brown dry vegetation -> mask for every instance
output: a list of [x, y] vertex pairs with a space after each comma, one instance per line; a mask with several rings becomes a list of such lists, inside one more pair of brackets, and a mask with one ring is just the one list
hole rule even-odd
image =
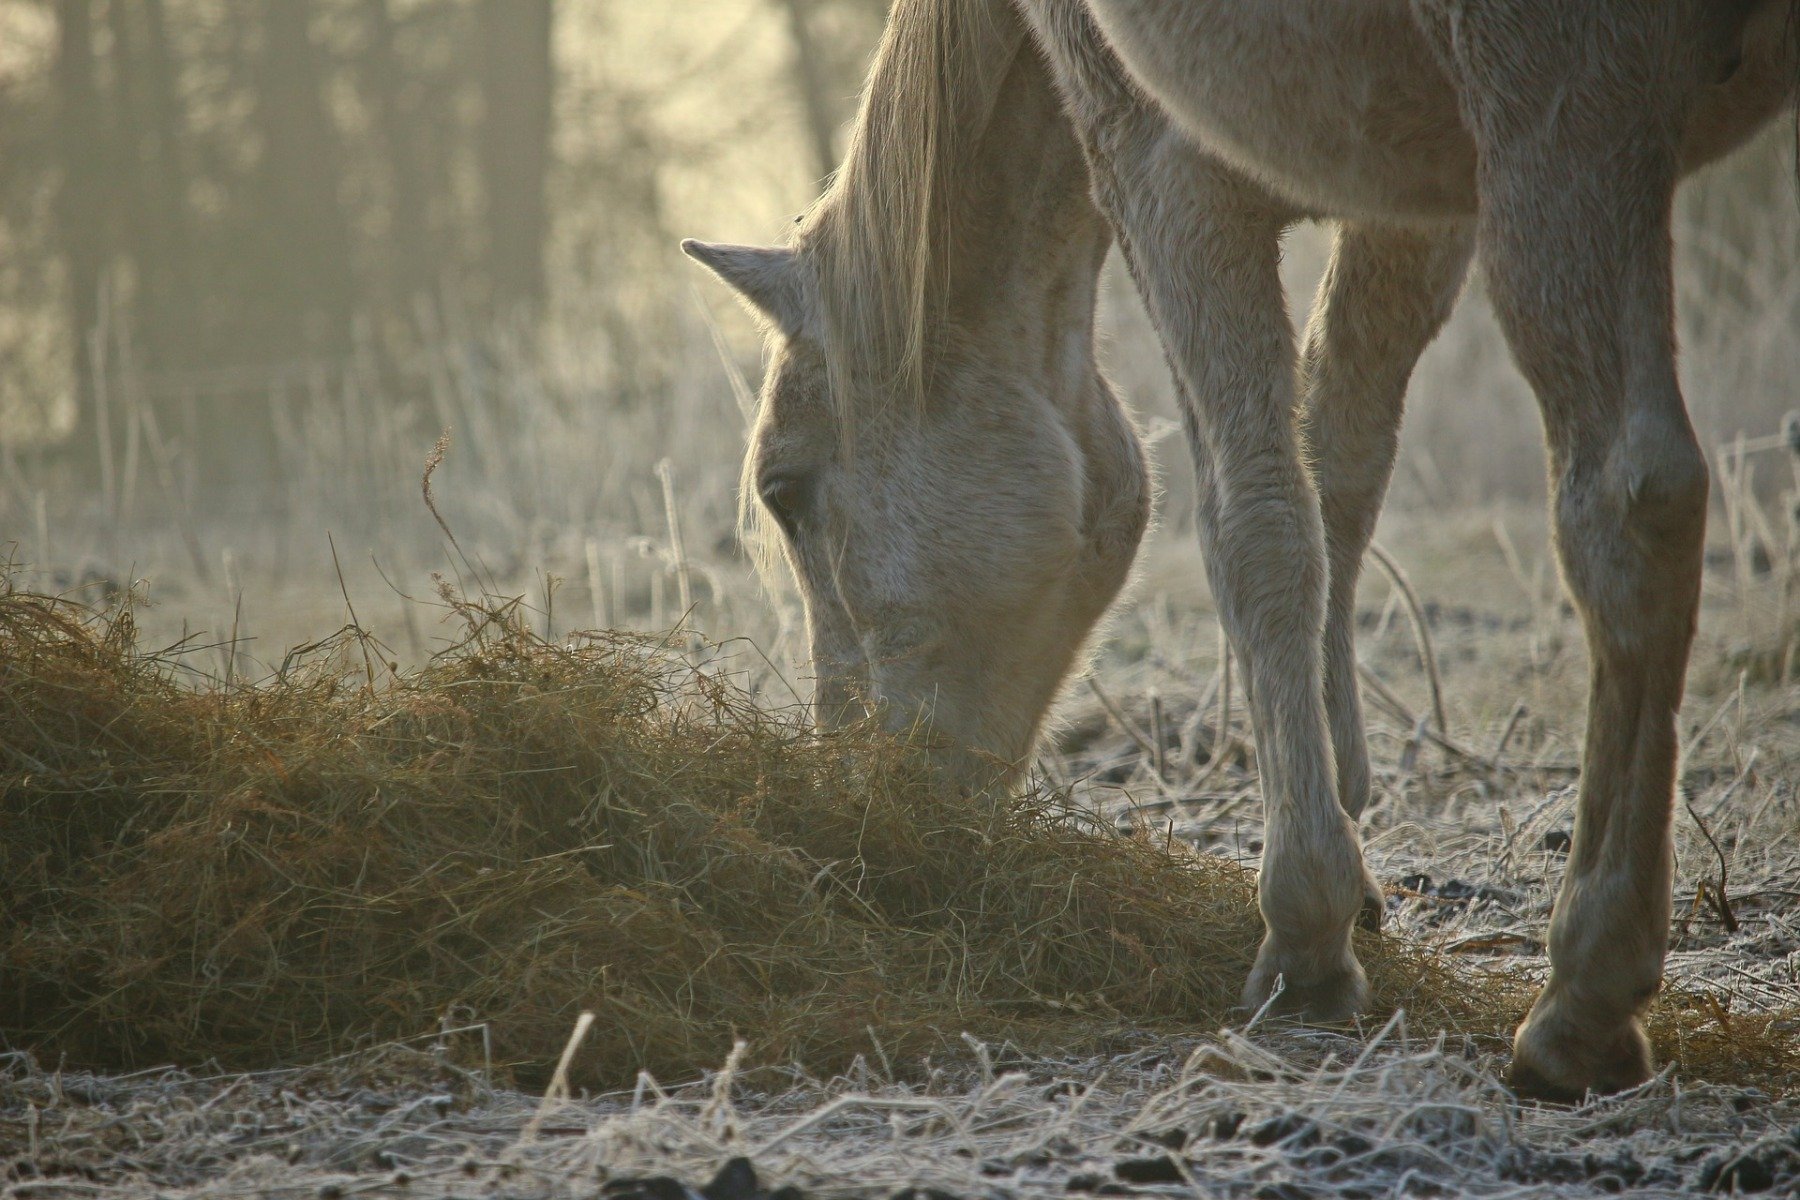
[[[135, 646], [130, 608], [107, 617], [18, 591], [0, 599], [0, 871], [6, 879], [0, 1033], [44, 1057], [117, 1070], [168, 1061], [260, 1068], [444, 1027], [483, 1027], [496, 1062], [541, 1080], [583, 1008], [599, 1015], [575, 1076], [599, 1084], [695, 1075], [745, 1038], [753, 1059], [836, 1071], [858, 1054], [883, 1055], [901, 1071], [968, 1032], [1043, 1052], [1098, 1049], [1145, 1030], [1199, 1033], [1224, 1023], [1259, 936], [1248, 872], [1160, 837], [1114, 832], [1048, 789], [999, 803], [936, 794], [912, 755], [865, 732], [821, 738], [651, 640], [610, 633], [550, 643], [525, 631], [517, 607], [455, 603], [467, 636], [418, 674], [398, 675], [356, 628], [315, 647], [264, 682], [192, 688]], [[1382, 1012], [1404, 1006], [1415, 1025], [1500, 1038], [1520, 1013], [1527, 991], [1520, 975], [1455, 966], [1430, 946], [1388, 937], [1364, 942]], [[1690, 1074], [1786, 1089], [1800, 1064], [1789, 1012], [1728, 1015], [1703, 997], [1676, 992], [1657, 1007], [1657, 1039]]]

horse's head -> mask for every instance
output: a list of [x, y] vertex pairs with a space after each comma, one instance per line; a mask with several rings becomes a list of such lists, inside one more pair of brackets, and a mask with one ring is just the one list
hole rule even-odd
[[934, 337], [926, 370], [910, 384], [852, 364], [886, 360], [879, 356], [834, 354], [833, 338], [876, 337], [836, 311], [812, 251], [688, 244], [683, 248], [733, 286], [767, 322], [772, 352], [743, 476], [746, 496], [775, 527], [805, 603], [819, 722], [835, 726], [873, 711], [894, 731], [925, 730], [962, 748], [945, 759], [969, 785], [1012, 774], [1026, 761], [1045, 713], [1091, 630], [1123, 585], [1148, 518], [1151, 488], [1138, 438], [1091, 359], [1091, 309], [1097, 254], [1073, 275], [1086, 281], [1050, 307], [983, 302], [959, 309]]

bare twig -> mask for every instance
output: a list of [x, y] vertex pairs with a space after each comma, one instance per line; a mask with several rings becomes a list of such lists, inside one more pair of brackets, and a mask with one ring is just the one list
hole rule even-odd
[[1087, 679], [1089, 687], [1109, 716], [1123, 733], [1131, 740], [1154, 767], [1159, 763], [1160, 757], [1150, 740], [1126, 715], [1100, 684], [1091, 674]]
[[[676, 501], [673, 461], [666, 456], [655, 465], [655, 472], [660, 482], [665, 511], [671, 556], [676, 578], [678, 600], [681, 611], [681, 624], [686, 627], [693, 618], [693, 604], [691, 570]], [[688, 637], [688, 647], [690, 654], [697, 648], [698, 640], [690, 630]]]
[[1148, 695], [1151, 722], [1150, 737], [1152, 745], [1152, 757], [1155, 773], [1161, 778], [1167, 778], [1165, 759], [1165, 725], [1163, 708], [1160, 695], [1152, 689]]
[[[436, 505], [432, 487], [432, 483], [435, 472], [444, 462], [451, 444], [451, 430], [446, 426], [436, 440], [427, 457], [422, 478], [422, 495], [427, 508], [472, 577], [480, 586], [481, 577]], [[489, 593], [494, 593], [498, 589], [490, 582], [486, 585]]]
[[1522, 701], [1515, 704], [1496, 742], [1490, 758], [1493, 765], [1498, 768], [1502, 755], [1509, 743], [1519, 723], [1527, 714], [1527, 708]]
[[1485, 768], [1490, 766], [1487, 760], [1421, 721], [1371, 668], [1359, 661], [1357, 665], [1359, 677], [1393, 716], [1445, 751], [1470, 764]]
[[1718, 877], [1716, 883], [1704, 880], [1702, 890], [1728, 933], [1737, 933], [1739, 924], [1732, 910], [1727, 892], [1727, 860], [1721, 848], [1692, 804], [1684, 798], [1683, 803], [1702, 835], [1714, 851], [1718, 864]]
[[1216, 728], [1212, 752], [1206, 767], [1190, 786], [1196, 792], [1212, 779], [1222, 767], [1231, 741], [1231, 706], [1232, 656], [1228, 638], [1221, 623], [1219, 634], [1220, 675], [1219, 694], [1219, 717]]
[[1442, 689], [1435, 653], [1422, 607], [1410, 582], [1395, 560], [1379, 543], [1371, 542], [1367, 553], [1381, 566], [1403, 598], [1414, 633], [1418, 649], [1429, 683], [1433, 718], [1439, 732], [1447, 734], [1448, 729], [1442, 695]]
[[527, 1142], [535, 1140], [545, 1117], [554, 1104], [568, 1100], [570, 1096], [568, 1073], [574, 1057], [596, 1019], [595, 1012], [583, 1010], [580, 1014], [559, 1058], [551, 1080], [536, 1111], [523, 1130], [520, 1140]]
[[375, 684], [376, 674], [367, 643], [368, 635], [361, 625], [353, 606], [332, 536], [328, 531], [327, 537], [336, 576], [349, 618], [349, 628], [353, 630], [364, 659], [368, 685], [372, 691]]

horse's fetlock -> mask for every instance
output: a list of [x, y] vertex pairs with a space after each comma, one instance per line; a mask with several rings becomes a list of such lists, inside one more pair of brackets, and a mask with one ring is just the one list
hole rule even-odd
[[1274, 851], [1265, 855], [1260, 878], [1259, 906], [1269, 931], [1289, 941], [1325, 940], [1340, 937], [1363, 910], [1370, 890], [1374, 888], [1353, 833], [1348, 833], [1334, 845], [1315, 845], [1300, 853]]

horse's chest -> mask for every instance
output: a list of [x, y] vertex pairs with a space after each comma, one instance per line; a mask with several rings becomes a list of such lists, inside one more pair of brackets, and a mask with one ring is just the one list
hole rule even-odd
[[1454, 90], [1412, 18], [1404, 0], [1087, 0], [1095, 18], [1128, 69], [1171, 115], [1213, 153], [1254, 177], [1290, 202], [1325, 215], [1378, 217], [1439, 216], [1472, 212], [1476, 201], [1474, 144], [1460, 122]]

